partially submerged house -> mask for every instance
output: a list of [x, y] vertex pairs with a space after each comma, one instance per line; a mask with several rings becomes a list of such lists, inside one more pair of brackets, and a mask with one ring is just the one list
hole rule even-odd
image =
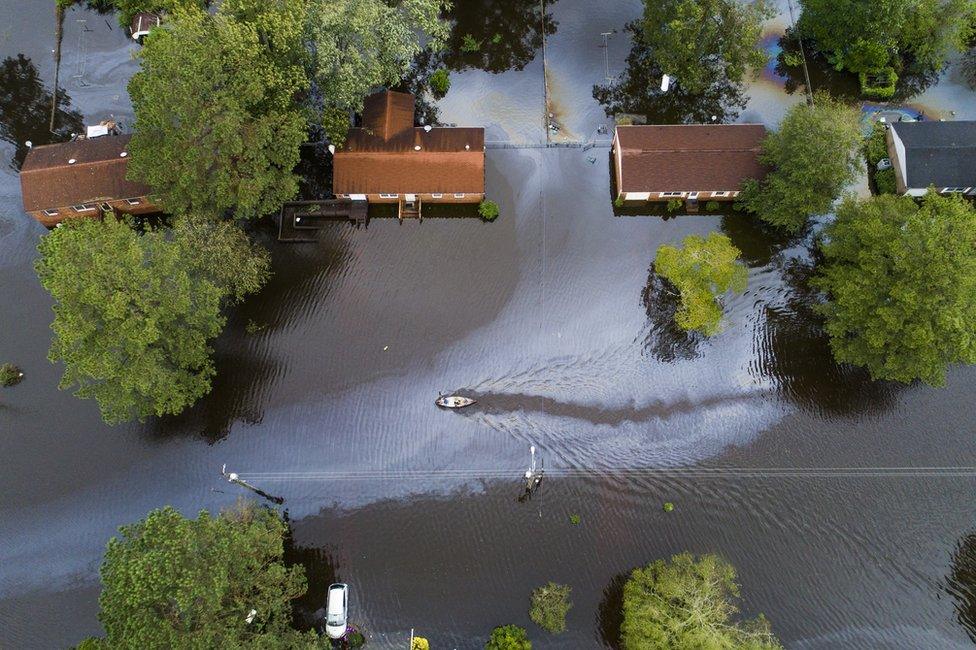
[[766, 134], [765, 127], [755, 124], [662, 125], [616, 126], [613, 142], [613, 164], [617, 200], [627, 202], [646, 202], [680, 200], [685, 202], [689, 210], [696, 211], [699, 201], [732, 201], [738, 196], [742, 183], [748, 178], [763, 178], [768, 170], [759, 161], [761, 143]]
[[45, 226], [52, 227], [69, 217], [99, 216], [103, 211], [127, 213], [141, 213], [156, 212], [159, 208], [150, 202], [148, 186], [126, 179], [129, 135], [108, 135], [100, 137], [78, 139], [70, 142], [32, 147], [25, 160], [20, 175], [24, 210]]
[[485, 195], [484, 128], [414, 126], [415, 101], [413, 95], [386, 90], [366, 98], [362, 119], [362, 127], [350, 129], [344, 147], [334, 154], [333, 191], [337, 197], [373, 203], [397, 203], [399, 217], [420, 217], [423, 203], [480, 203]]
[[151, 29], [161, 24], [161, 15], [151, 12], [139, 12], [133, 16], [130, 26], [130, 32], [132, 39], [139, 41], [149, 33]]
[[976, 121], [943, 122], [939, 121], [892, 122], [886, 134], [888, 153], [895, 171], [897, 193], [913, 196], [922, 196], [933, 186], [937, 192], [944, 194], [957, 193], [976, 195]]

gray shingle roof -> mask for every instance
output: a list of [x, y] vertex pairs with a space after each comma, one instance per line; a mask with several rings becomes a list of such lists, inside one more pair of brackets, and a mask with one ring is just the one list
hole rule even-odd
[[947, 122], [927, 121], [923, 122], [892, 122], [892, 127], [905, 146], [907, 174], [906, 185], [912, 188], [924, 188], [934, 184], [937, 188], [950, 187], [976, 187], [976, 121], [965, 121]]

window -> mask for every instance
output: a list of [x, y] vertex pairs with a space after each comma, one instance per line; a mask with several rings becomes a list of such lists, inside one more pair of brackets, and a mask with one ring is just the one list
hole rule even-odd
[[55, 209], [47, 209], [43, 211], [46, 216], [56, 216], [59, 214], [59, 210]]
[[971, 189], [966, 187], [947, 187], [942, 190], [943, 193], [964, 193]]
[[441, 193], [432, 193], [431, 195], [433, 199], [438, 199], [443, 198], [443, 194]]
[[139, 205], [142, 203], [141, 199], [137, 198], [128, 198], [130, 199], [126, 199], [126, 203], [131, 206]]
[[93, 204], [83, 204], [79, 205], [72, 206], [72, 209], [76, 212], [82, 212], [93, 211], [95, 208]]
[[463, 193], [454, 193], [454, 195], [453, 195], [455, 199], [460, 199], [465, 198], [465, 194]]
[[712, 195], [714, 197], [724, 197], [729, 195], [729, 191], [722, 191], [720, 192], [713, 192]]
[[381, 193], [378, 195], [382, 198], [398, 198], [400, 194], [395, 194]]

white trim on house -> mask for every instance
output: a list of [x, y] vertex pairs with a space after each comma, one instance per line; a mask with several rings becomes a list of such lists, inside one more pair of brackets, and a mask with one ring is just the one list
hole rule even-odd
[[76, 212], [81, 213], [83, 212], [94, 211], [96, 207], [92, 204], [80, 204], [72, 206], [72, 209]]
[[142, 200], [139, 198], [129, 198], [125, 199], [126, 204], [130, 206], [134, 206], [142, 204]]
[[629, 201], [639, 200], [648, 201], [650, 198], [650, 192], [625, 192], [624, 195], [624, 200], [631, 200]]
[[434, 199], [438, 199], [443, 198], [443, 193], [431, 193], [431, 197]]
[[946, 187], [941, 190], [942, 193], [959, 193], [964, 194], [968, 192], [973, 188], [969, 187]]
[[[897, 130], [889, 126], [889, 131], [892, 137], [892, 141], [895, 147], [896, 161], [901, 177], [905, 184], [906, 188], [910, 187], [910, 180], [907, 176], [907, 158], [905, 145], [898, 135]], [[912, 194], [910, 189], [907, 194]], [[915, 197], [920, 195], [913, 194]]]
[[712, 192], [711, 195], [713, 197], [725, 197], [729, 196], [730, 192], [728, 191], [719, 191], [715, 192]]
[[351, 194], [347, 195], [343, 195], [354, 201], [367, 201], [368, 199], [367, 194]]
[[57, 209], [46, 209], [42, 212], [47, 216], [51, 216], [51, 217], [60, 215], [59, 214], [59, 210]]
[[461, 199], [465, 198], [466, 194], [464, 193], [454, 193], [453, 196], [456, 199]]
[[663, 198], [680, 198], [685, 196], [685, 192], [662, 192], [658, 195]]
[[395, 198], [399, 198], [399, 194], [397, 193], [379, 193], [379, 197], [382, 198], [388, 198], [386, 199]]

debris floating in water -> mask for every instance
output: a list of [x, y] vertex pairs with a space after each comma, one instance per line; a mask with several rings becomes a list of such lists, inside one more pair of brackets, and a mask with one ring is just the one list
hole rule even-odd
[[674, 504], [671, 502], [665, 502], [663, 505], [663, 510], [666, 512], [672, 512], [675, 508]]

